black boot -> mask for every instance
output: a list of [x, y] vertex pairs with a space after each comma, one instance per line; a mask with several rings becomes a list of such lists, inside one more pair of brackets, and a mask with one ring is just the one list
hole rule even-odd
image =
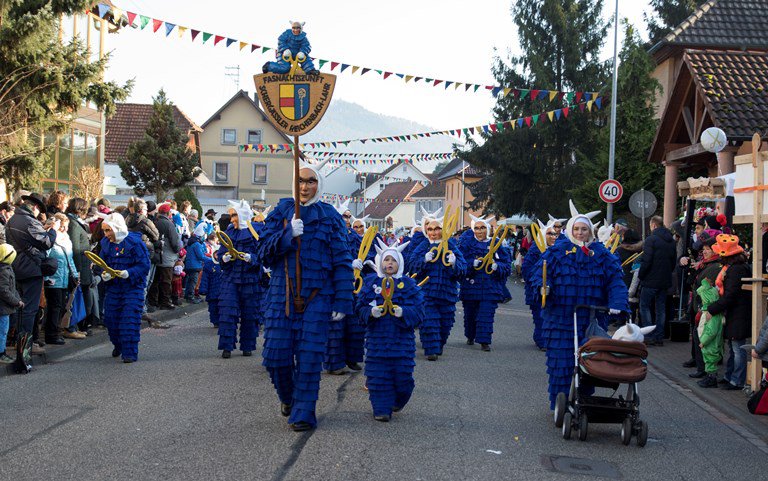
[[717, 387], [718, 384], [715, 375], [709, 374], [707, 374], [704, 378], [697, 382], [698, 385], [703, 388], [712, 388]]
[[691, 359], [683, 363], [682, 364], [683, 367], [688, 368], [696, 367], [696, 361], [693, 359]]
[[693, 373], [690, 373], [688, 376], [691, 378], [698, 379], [702, 378], [706, 376], [706, 373], [703, 371], [697, 371]]
[[114, 348], [111, 355], [113, 356], [111, 357], [117, 357], [121, 355], [121, 351], [117, 348]]
[[390, 416], [384, 415], [380, 415], [378, 416], [374, 416], [374, 418], [376, 421], [385, 422], [389, 422], [390, 420]]
[[313, 427], [310, 423], [302, 421], [297, 422], [290, 425], [293, 431], [297, 432], [301, 432], [306, 431], [313, 429]]
[[362, 369], [362, 367], [356, 362], [347, 362], [346, 364], [348, 368], [354, 371], [361, 371]]
[[485, 343], [481, 343], [481, 350], [486, 352], [490, 352], [491, 350], [491, 349], [490, 345]]
[[266, 62], [262, 67], [262, 72], [265, 74], [269, 72], [269, 63], [271, 62]]
[[472, 339], [467, 339], [466, 344], [472, 346], [470, 345], [474, 345], [474, 340]]
[[280, 411], [282, 416], [286, 417], [290, 416], [292, 405], [290, 404], [281, 403], [280, 406]]
[[243, 351], [242, 354], [244, 357], [248, 357], [252, 356], [252, 351]]
[[222, 353], [222, 358], [227, 359], [229, 359], [231, 356], [231, 351], [227, 350], [223, 350]]

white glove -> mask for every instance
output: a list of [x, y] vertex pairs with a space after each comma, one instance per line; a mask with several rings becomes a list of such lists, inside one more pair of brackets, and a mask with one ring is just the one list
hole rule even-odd
[[456, 257], [454, 253], [452, 252], [451, 251], [448, 255], [447, 260], [449, 265], [454, 265], [456, 261]]
[[263, 272], [268, 275], [271, 275], [272, 270], [270, 268], [264, 267], [263, 268]]
[[118, 272], [118, 276], [123, 279], [127, 279], [129, 278], [129, 274], [127, 270], [122, 270]]
[[291, 221], [292, 237], [297, 237], [302, 235], [304, 231], [304, 225], [302, 220], [300, 219], [296, 219], [294, 214], [294, 216]]
[[610, 310], [609, 308], [609, 314], [612, 315], [617, 315], [621, 314], [621, 310], [611, 308]]
[[251, 261], [251, 254], [247, 253], [246, 252], [243, 256], [243, 260], [248, 263], [252, 262]]
[[376, 306], [373, 306], [371, 310], [371, 315], [375, 318], [380, 318], [383, 314], [382, 309]]
[[400, 318], [398, 317], [402, 317], [403, 313], [403, 311], [402, 307], [398, 306], [395, 306], [394, 309], [394, 316]]
[[333, 313], [332, 311], [332, 320], [335, 321], [340, 321], [344, 319], [346, 315], [346, 314], [334, 311]]
[[291, 57], [291, 51], [288, 49], [287, 49], [283, 51], [282, 56], [284, 60], [289, 61]]
[[494, 262], [493, 264], [492, 262], [491, 269], [492, 271], [496, 271], [498, 268], [498, 264]]
[[102, 272], [101, 277], [104, 281], [108, 281], [112, 279], [112, 276], [107, 272]]
[[482, 259], [475, 259], [473, 263], [473, 265], [475, 268], [479, 267], [482, 263], [483, 262]]
[[299, 52], [297, 55], [297, 60], [301, 63], [302, 63], [306, 60], [306, 56], [303, 52]]
[[425, 254], [425, 258], [424, 256], [426, 262], [430, 262], [434, 259], [434, 255], [435, 255], [433, 251], [429, 251]]
[[229, 262], [232, 260], [232, 256], [228, 253], [225, 253], [222, 257], [222, 262], [225, 263]]
[[352, 263], [353, 270], [354, 269], [362, 270], [363, 268], [363, 262], [359, 259], [354, 259]]

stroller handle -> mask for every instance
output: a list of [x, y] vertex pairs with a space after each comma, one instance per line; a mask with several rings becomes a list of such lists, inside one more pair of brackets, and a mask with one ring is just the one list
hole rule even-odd
[[574, 308], [575, 311], [579, 309], [588, 309], [593, 312], [597, 312], [600, 311], [605, 312], [609, 312], [609, 307], [605, 306], [583, 305], [579, 304], [581, 305], [576, 305]]

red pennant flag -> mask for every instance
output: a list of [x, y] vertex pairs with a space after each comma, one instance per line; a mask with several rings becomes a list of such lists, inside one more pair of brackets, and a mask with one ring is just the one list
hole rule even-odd
[[579, 106], [581, 112], [583, 112], [585, 107], [585, 104], [584, 103], [580, 103]]
[[128, 12], [126, 11], [127, 16], [129, 25], [132, 26], [135, 19], [137, 15], [136, 13]]
[[539, 94], [540, 90], [537, 90], [534, 89], [530, 90], [530, 99], [532, 100], [536, 100]]
[[442, 82], [444, 81], [440, 80], [434, 80], [433, 86], [436, 86]]
[[504, 126], [511, 129], [514, 128], [513, 122], [511, 121], [506, 121], [508, 122], [504, 122]]
[[251, 46], [251, 50], [252, 54], [256, 49], [262, 48], [260, 46], [253, 44]]
[[566, 107], [562, 109], [563, 116], [567, 118], [569, 113], [569, 107]]
[[493, 132], [496, 132], [497, 131], [497, 127], [496, 124], [490, 124], [490, 127]]
[[575, 102], [578, 103], [579, 103], [583, 94], [583, 92], [576, 92], [575, 95]]
[[393, 73], [391, 72], [384, 72], [383, 77], [385, 79], [386, 79]]
[[191, 38], [194, 43], [194, 41], [197, 35], [199, 35], [200, 32], [201, 31], [192, 29], [191, 32]]
[[529, 116], [524, 118], [525, 123], [529, 128], [531, 125], [532, 118]]
[[332, 60], [331, 65], [331, 70], [333, 71], [339, 64], [339, 62], [333, 62]]
[[214, 46], [216, 46], [219, 42], [225, 38], [225, 37], [217, 35], [216, 34], [214, 42]]
[[559, 92], [557, 97], [560, 102], [563, 98], [565, 94], [565, 92]]
[[470, 127], [468, 130], [470, 131], [470, 133], [474, 134], [474, 127]]
[[163, 22], [162, 20], [154, 19], [153, 20], [153, 32], [157, 32], [161, 25], [162, 27]]

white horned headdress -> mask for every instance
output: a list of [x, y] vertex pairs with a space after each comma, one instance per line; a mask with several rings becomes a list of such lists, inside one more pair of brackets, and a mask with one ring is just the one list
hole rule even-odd
[[421, 226], [424, 234], [426, 237], [426, 228], [427, 224], [433, 220], [438, 220], [442, 224], [443, 217], [438, 217], [442, 212], [442, 206], [435, 211], [431, 213], [427, 211], [421, 206], [422, 218]]
[[353, 217], [351, 224], [352, 228], [357, 222], [361, 222], [363, 225], [363, 230], [367, 229], [367, 224], [366, 222], [370, 215], [365, 215], [364, 217], [358, 218]]
[[[569, 240], [576, 245], [587, 245], [594, 240], [594, 229], [595, 227], [591, 219], [600, 213], [600, 211], [594, 211], [584, 214], [580, 214], [573, 204], [572, 200], [569, 199], [569, 205], [571, 216], [567, 223], [565, 233]], [[587, 225], [590, 231], [590, 238], [588, 242], [583, 243], [575, 239], [572, 232], [573, 226], [577, 223], [583, 223]]]
[[[317, 192], [313, 198], [306, 202], [301, 204], [305, 206], [314, 204], [320, 200], [324, 192], [324, 182], [325, 178], [320, 171], [327, 162], [327, 160], [323, 162], [316, 164], [310, 164], [302, 160], [300, 161], [299, 170], [306, 169], [310, 169], [314, 174], [317, 180], [318, 184]], [[295, 189], [295, 182], [294, 184], [294, 191]], [[294, 192], [294, 196], [297, 194]]]
[[346, 212], [350, 210], [349, 207], [349, 203], [350, 205], [351, 198], [349, 198], [343, 202], [336, 201], [334, 207], [339, 214], [342, 215]]
[[270, 204], [263, 209], [260, 210], [256, 209], [253, 210], [254, 215], [254, 219], [258, 222], [263, 222], [267, 216], [270, 211], [272, 207]]
[[376, 254], [374, 261], [377, 274], [380, 279], [386, 277], [382, 267], [382, 262], [386, 257], [390, 256], [394, 257], [398, 264], [398, 272], [391, 277], [396, 279], [402, 277], [404, 270], [404, 259], [402, 253], [411, 242], [406, 242], [403, 244], [399, 244], [399, 240], [390, 246], [383, 242], [382, 242], [380, 238], [376, 238], [376, 246], [375, 244]]
[[247, 228], [247, 225], [250, 223], [253, 211], [250, 205], [247, 201], [240, 199], [242, 200], [237, 201], [233, 201], [229, 200], [229, 208], [233, 209], [237, 213], [238, 219], [238, 228], [241, 229]]
[[482, 216], [477, 217], [469, 213], [471, 220], [471, 227], [474, 232], [475, 226], [479, 223], [485, 224], [487, 231], [487, 236], [486, 241], [489, 241], [491, 236], [492, 228], [491, 222], [495, 219], [495, 216], [492, 216], [486, 219]]

